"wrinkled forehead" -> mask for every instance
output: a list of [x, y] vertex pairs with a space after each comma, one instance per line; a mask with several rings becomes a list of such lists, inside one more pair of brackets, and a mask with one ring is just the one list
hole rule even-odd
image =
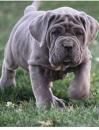
[[64, 15], [60, 14], [59, 16], [58, 14], [55, 20], [55, 23], [53, 24], [60, 24], [66, 26], [68, 25], [69, 26], [81, 25], [81, 21], [79, 17], [79, 15], [66, 14]]

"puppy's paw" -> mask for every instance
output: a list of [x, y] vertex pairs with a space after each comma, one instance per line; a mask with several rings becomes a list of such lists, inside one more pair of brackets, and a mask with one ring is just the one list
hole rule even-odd
[[53, 96], [53, 103], [55, 107], [61, 108], [65, 108], [65, 104], [63, 100], [64, 99], [60, 99], [55, 96]]
[[80, 84], [74, 81], [73, 81], [68, 90], [68, 93], [69, 97], [73, 98], [71, 99], [81, 100], [88, 99], [90, 94], [89, 86], [88, 85], [84, 83]]
[[55, 96], [53, 96], [51, 100], [49, 100], [43, 101], [45, 100], [38, 102], [36, 102], [36, 106], [39, 108], [42, 108], [47, 109], [52, 107], [53, 109], [53, 107], [60, 108], [65, 108], [65, 104], [63, 100], [58, 98]]

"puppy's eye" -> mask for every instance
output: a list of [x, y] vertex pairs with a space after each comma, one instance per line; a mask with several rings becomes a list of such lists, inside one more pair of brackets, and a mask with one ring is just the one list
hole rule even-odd
[[52, 36], [53, 35], [57, 36], [62, 34], [62, 29], [60, 28], [56, 28], [58, 29], [54, 29], [52, 32]]
[[80, 36], [84, 35], [84, 33], [82, 29], [77, 29], [79, 28], [75, 29], [77, 28], [74, 29], [74, 33], [76, 36]]

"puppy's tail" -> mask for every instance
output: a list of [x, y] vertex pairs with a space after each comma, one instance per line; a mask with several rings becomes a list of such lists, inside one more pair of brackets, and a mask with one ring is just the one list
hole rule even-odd
[[32, 12], [33, 11], [37, 11], [39, 8], [41, 4], [41, 1], [36, 0], [34, 1], [33, 1], [31, 5], [27, 6], [24, 11], [24, 15], [25, 15]]
[[32, 6], [34, 6], [36, 10], [38, 10], [41, 4], [41, 1], [36, 0], [32, 2]]

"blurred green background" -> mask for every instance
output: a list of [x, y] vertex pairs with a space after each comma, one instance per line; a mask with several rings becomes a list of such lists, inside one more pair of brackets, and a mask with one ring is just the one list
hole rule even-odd
[[[17, 72], [16, 78], [17, 82], [17, 86], [14, 88], [7, 89], [4, 93], [0, 91], [0, 126], [99, 126], [99, 43], [98, 45], [99, 40], [99, 36], [98, 35], [95, 41], [94, 41], [90, 47], [93, 56], [92, 61], [91, 82], [91, 94], [89, 99], [85, 101], [77, 101], [69, 99], [68, 96], [67, 91], [69, 84], [73, 77], [73, 74], [68, 74], [66, 78], [62, 81], [58, 81], [54, 82], [54, 85], [53, 90], [55, 95], [61, 98], [63, 98], [66, 104], [66, 109], [63, 110], [57, 109], [52, 108], [51, 110], [37, 110], [35, 106], [35, 101], [32, 92], [32, 90], [28, 73], [20, 68]], [[27, 5], [31, 4], [31, 2], [8, 2], [4, 1], [6, 2], [0, 2], [0, 74], [2, 66], [4, 50], [7, 41], [9, 37], [11, 31], [16, 22], [20, 19], [23, 14], [24, 10]], [[97, 1], [47, 1], [42, 3], [40, 9], [45, 10], [47, 10], [57, 8], [63, 6], [69, 6], [74, 8], [80, 10], [84, 11], [95, 18], [99, 21], [99, 2]]]

